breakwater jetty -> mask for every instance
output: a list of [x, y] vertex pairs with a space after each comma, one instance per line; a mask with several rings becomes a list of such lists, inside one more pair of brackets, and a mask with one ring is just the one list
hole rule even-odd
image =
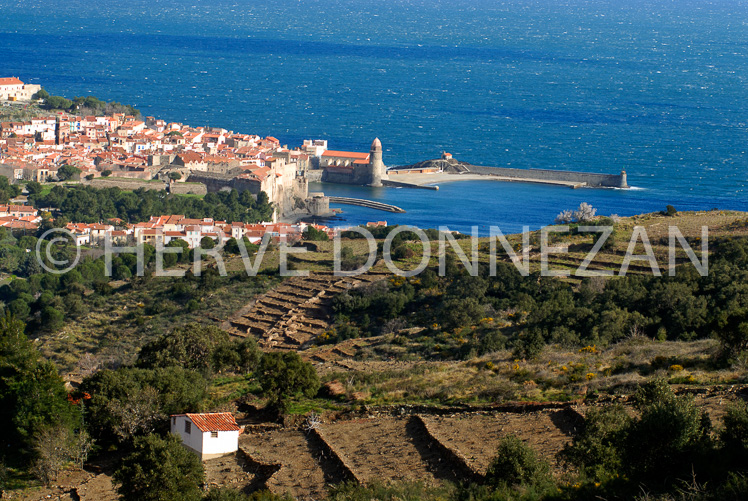
[[394, 213], [405, 213], [406, 211], [399, 207], [384, 203], [369, 200], [352, 198], [343, 197], [329, 196], [329, 204], [341, 204], [354, 205]]
[[531, 180], [537, 182], [545, 182], [543, 181], [555, 182], [572, 183], [578, 185], [573, 187], [597, 187], [628, 188], [626, 172], [622, 171], [618, 174], [591, 173], [570, 171], [565, 171], [546, 169], [525, 169], [479, 166], [467, 165], [468, 172], [478, 174], [520, 180]]
[[445, 152], [440, 159], [428, 160], [411, 165], [393, 168], [387, 171], [388, 176], [391, 181], [396, 181], [399, 186], [409, 185], [416, 187], [450, 181], [490, 179], [501, 181], [525, 182], [567, 186], [573, 188], [589, 187], [594, 188], [628, 188], [626, 171], [622, 171], [618, 174], [593, 173], [547, 169], [526, 169], [480, 166], [458, 161]]

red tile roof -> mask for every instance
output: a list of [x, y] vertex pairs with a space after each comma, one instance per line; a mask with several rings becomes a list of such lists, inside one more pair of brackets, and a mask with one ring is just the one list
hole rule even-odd
[[186, 415], [202, 432], [217, 431], [238, 431], [241, 429], [237, 425], [234, 416], [229, 412], [224, 412], [222, 413], [215, 413], [187, 414]]
[[23, 82], [17, 78], [13, 77], [8, 77], [6, 78], [0, 78], [0, 85], [23, 85]]
[[370, 154], [369, 153], [353, 152], [339, 151], [331, 150], [327, 150], [322, 153], [322, 156], [327, 157], [357, 158], [358, 159], [368, 159]]

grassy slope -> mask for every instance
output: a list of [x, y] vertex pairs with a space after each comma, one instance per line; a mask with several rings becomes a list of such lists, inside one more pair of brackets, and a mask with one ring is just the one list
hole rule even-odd
[[[345, 345], [357, 352], [356, 358], [317, 367], [324, 379], [350, 380], [349, 393], [360, 392], [368, 403], [405, 402], [493, 401], [497, 399], [558, 400], [576, 398], [583, 389], [622, 388], [658, 371], [684, 383], [709, 384], [743, 381], [738, 374], [728, 369], [716, 371], [706, 362], [716, 345], [710, 341], [660, 343], [635, 337], [622, 346], [598, 348], [596, 353], [580, 353], [559, 347], [547, 349], [537, 362], [514, 361], [509, 352], [500, 352], [468, 361], [423, 361], [434, 357], [420, 348], [419, 333], [406, 331], [399, 334], [347, 341]], [[113, 295], [89, 304], [91, 313], [67, 325], [60, 331], [40, 337], [40, 349], [66, 372], [75, 372], [78, 361], [87, 353], [118, 362], [130, 362], [141, 345], [178, 325], [190, 322], [219, 323], [259, 294], [278, 283], [278, 278], [258, 277], [243, 281], [225, 279], [200, 299], [197, 311], [186, 311], [185, 301], [173, 300], [169, 292], [174, 279], [158, 277], [143, 285], [122, 288]], [[710, 226], [710, 237], [748, 234], [748, 215], [737, 212], [716, 211], [704, 213], [685, 213], [670, 217], [652, 214], [622, 219], [617, 228], [618, 242], [614, 249], [599, 254], [593, 263], [601, 268], [616, 269], [620, 267], [633, 225], [645, 225], [663, 271], [667, 262], [667, 247], [658, 241], [667, 235], [667, 225], [676, 224], [686, 236], [700, 236], [702, 223]], [[300, 269], [330, 270], [332, 261], [332, 242], [320, 242], [319, 251], [289, 257]], [[223, 380], [222, 396], [245, 394], [252, 391], [253, 381], [240, 378]], [[552, 261], [552, 268], [574, 267], [586, 256], [587, 248], [574, 251], [573, 245], [566, 261]], [[280, 253], [270, 250], [263, 260], [262, 269], [277, 268]], [[343, 242], [359, 255], [368, 251], [365, 240]], [[243, 266], [238, 258], [228, 258], [226, 268], [231, 272], [239, 272]], [[590, 236], [574, 236], [568, 243], [584, 243], [589, 248]], [[333, 347], [314, 347], [303, 354], [309, 358], [317, 351]], [[539, 256], [533, 252], [531, 269], [539, 269]], [[416, 266], [421, 257], [417, 255], [401, 267]], [[669, 371], [669, 365], [683, 365], [684, 371]], [[488, 255], [482, 250], [479, 258], [486, 263]], [[496, 318], [490, 322], [506, 322], [512, 319]], [[460, 241], [464, 248], [469, 250], [469, 241]], [[385, 271], [384, 265], [380, 263], [374, 268]], [[413, 243], [414, 250], [420, 250], [420, 244]], [[516, 235], [510, 241], [520, 241]]]

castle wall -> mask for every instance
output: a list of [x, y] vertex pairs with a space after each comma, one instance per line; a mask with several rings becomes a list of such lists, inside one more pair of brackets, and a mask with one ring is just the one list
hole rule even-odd
[[97, 188], [104, 188], [117, 187], [124, 190], [135, 190], [141, 188], [148, 190], [166, 190], [166, 182], [158, 182], [134, 179], [112, 178], [103, 178], [99, 177], [90, 181], [91, 185]]
[[305, 171], [304, 176], [307, 178], [308, 182], [321, 182], [322, 180], [324, 171], [322, 170], [309, 170]]
[[353, 171], [342, 172], [338, 171], [333, 171], [328, 169], [323, 172], [322, 181], [326, 182], [344, 184], [355, 184]]
[[183, 183], [177, 182], [171, 184], [170, 191], [173, 194], [187, 194], [204, 195], [208, 193], [207, 186], [201, 183], [193, 183], [185, 182]]

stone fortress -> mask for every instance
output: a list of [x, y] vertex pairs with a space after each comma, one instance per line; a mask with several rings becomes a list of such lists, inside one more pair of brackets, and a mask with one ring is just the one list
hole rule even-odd
[[319, 168], [323, 170], [321, 180], [325, 182], [373, 186], [383, 186], [383, 181], [387, 179], [386, 168], [382, 159], [382, 145], [379, 139], [375, 137], [368, 154], [363, 153], [327, 150], [321, 153], [319, 160]]

